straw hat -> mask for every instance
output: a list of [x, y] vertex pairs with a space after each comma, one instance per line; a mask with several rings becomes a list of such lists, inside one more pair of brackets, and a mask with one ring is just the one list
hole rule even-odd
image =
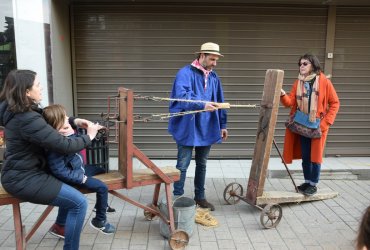
[[204, 53], [213, 54], [221, 56], [223, 56], [220, 52], [219, 45], [215, 43], [209, 42], [202, 44], [199, 52], [196, 52], [196, 54]]

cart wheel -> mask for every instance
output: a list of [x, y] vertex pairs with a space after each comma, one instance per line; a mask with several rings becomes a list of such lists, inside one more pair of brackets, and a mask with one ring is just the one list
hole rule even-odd
[[[157, 216], [157, 215], [152, 213], [152, 212], [145, 210], [144, 211], [144, 215], [145, 219], [149, 221], [153, 221]], [[155, 209], [157, 208], [152, 205], [154, 204], [147, 204], [147, 206]]]
[[169, 241], [170, 248], [173, 250], [180, 250], [185, 249], [185, 248], [188, 244], [189, 240], [189, 236], [186, 231], [180, 230], [174, 230], [170, 236]]
[[282, 217], [282, 209], [280, 205], [278, 204], [267, 204], [263, 209], [260, 216], [260, 221], [262, 225], [263, 226], [268, 229], [271, 228], [275, 228], [279, 223]]
[[224, 190], [224, 200], [230, 205], [236, 204], [240, 201], [240, 197], [237, 196], [243, 196], [243, 187], [238, 183], [235, 182], [228, 184]]

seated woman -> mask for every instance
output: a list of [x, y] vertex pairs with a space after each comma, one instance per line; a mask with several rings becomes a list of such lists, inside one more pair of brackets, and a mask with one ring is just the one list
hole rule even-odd
[[85, 195], [69, 185], [64, 183], [49, 173], [45, 153], [46, 149], [62, 153], [77, 153], [90, 144], [92, 139], [96, 136], [99, 126], [83, 119], [69, 119], [74, 124], [87, 129], [87, 134], [82, 136], [73, 138], [62, 136], [45, 121], [42, 115], [42, 109], [38, 107], [42, 97], [42, 89], [36, 73], [29, 70], [13, 70], [8, 75], [5, 80], [2, 92], [0, 94], [0, 125], [5, 127], [6, 144], [5, 157], [1, 174], [1, 182], [4, 189], [18, 199], [38, 204], [57, 206], [67, 212], [66, 218], [64, 250], [72, 250], [79, 249], [80, 236], [88, 204]]

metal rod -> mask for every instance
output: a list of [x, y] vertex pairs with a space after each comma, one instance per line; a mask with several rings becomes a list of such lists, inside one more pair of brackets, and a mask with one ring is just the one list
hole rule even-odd
[[277, 150], [280, 157], [288, 173], [290, 178], [292, 181], [294, 186], [297, 193], [299, 192], [295, 182], [291, 174], [283, 157], [279, 149], [275, 140], [274, 138], [273, 141], [274, 145]]

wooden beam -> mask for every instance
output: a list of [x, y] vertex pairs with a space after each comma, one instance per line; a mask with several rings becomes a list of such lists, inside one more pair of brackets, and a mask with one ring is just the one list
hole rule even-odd
[[125, 177], [126, 183], [126, 188], [129, 189], [133, 187], [132, 178], [133, 164], [132, 160], [133, 154], [133, 91], [129, 89], [119, 88], [119, 145], [118, 152], [119, 164], [118, 168], [120, 173]]
[[280, 99], [280, 93], [282, 86], [284, 74], [283, 70], [269, 69], [266, 73], [260, 111], [258, 127], [254, 152], [248, 185], [247, 188], [247, 198], [248, 203], [255, 205], [257, 197], [262, 195], [264, 187], [269, 159], [270, 157], [278, 111]]

